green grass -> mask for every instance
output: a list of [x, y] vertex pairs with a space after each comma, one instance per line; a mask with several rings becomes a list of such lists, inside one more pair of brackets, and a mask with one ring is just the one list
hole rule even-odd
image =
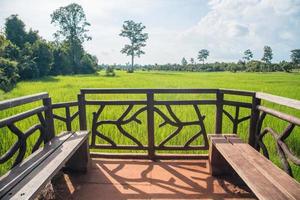
[[[52, 98], [53, 103], [71, 101], [75, 101], [81, 88], [225, 88], [268, 92], [269, 93], [296, 99], [300, 99], [300, 73], [231, 73], [227, 72], [213, 73], [162, 72], [144, 72], [140, 71], [133, 73], [128, 73], [117, 71], [117, 77], [104, 77], [102, 72], [98, 75], [87, 75], [67, 76], [49, 77], [38, 80], [30, 81], [24, 81], [18, 84], [16, 88], [8, 93], [0, 93], [0, 100], [18, 97], [30, 94], [47, 91]], [[141, 125], [134, 122], [124, 126], [124, 129], [139, 139], [143, 144], [147, 144], [146, 123], [146, 114], [142, 113], [138, 118], [142, 121]], [[200, 106], [201, 113], [206, 116], [205, 123], [206, 129], [208, 133], [214, 133], [214, 119], [215, 111], [214, 106]], [[1, 129], [0, 152], [2, 156], [16, 140], [17, 138], [5, 128]], [[195, 112], [191, 106], [174, 106], [173, 109], [177, 116], [183, 121], [188, 121], [195, 120], [196, 116]], [[157, 144], [161, 141], [175, 129], [171, 126], [157, 127], [163, 120], [157, 115], [155, 115], [155, 138]], [[115, 127], [111, 125], [100, 127], [98, 128], [108, 136], [113, 138], [118, 144], [134, 144], [120, 135]], [[181, 133], [167, 144], [174, 144], [181, 145], [200, 129], [196, 126], [192, 126], [183, 129]], [[118, 119], [127, 106], [107, 106], [101, 116], [101, 119]], [[108, 99], [112, 100], [137, 99], [145, 99], [145, 95], [89, 95], [88, 99]], [[293, 133], [287, 140], [289, 146], [299, 157], [300, 153], [300, 147], [299, 128], [296, 128]], [[173, 99], [210, 99], [210, 95], [170, 95], [159, 95], [154, 98], [159, 99], [168, 100]], [[288, 124], [271, 117], [267, 117], [263, 125], [272, 127], [276, 131], [281, 132]], [[35, 107], [41, 103], [33, 103], [5, 111], [1, 111], [0, 119], [11, 115]], [[280, 166], [273, 139], [269, 136], [264, 140], [270, 150], [271, 159]], [[264, 102], [265, 105], [294, 115], [300, 117], [300, 111], [295, 110], [285, 107]], [[20, 129], [25, 130], [37, 122], [37, 117], [32, 117], [16, 124]], [[239, 126], [238, 133], [242, 138], [246, 140], [248, 136], [248, 122], [244, 122]], [[232, 127], [228, 119], [224, 116], [223, 132], [231, 133]], [[98, 108], [94, 105], [87, 108], [88, 116], [88, 126], [90, 127], [92, 117], [91, 112], [95, 112]], [[7, 163], [0, 166], [0, 175], [8, 170], [12, 163], [13, 158]], [[292, 166], [295, 177], [299, 182], [300, 178], [300, 171], [299, 167]], [[66, 128], [63, 123], [57, 122], [55, 124], [58, 133]], [[28, 141], [28, 147], [32, 146], [37, 136], [36, 132]], [[230, 99], [249, 101], [251, 99], [232, 96], [226, 97]], [[249, 111], [246, 109], [241, 109], [241, 117], [248, 115]], [[131, 116], [140, 106], [136, 106], [128, 116]], [[72, 124], [74, 129], [78, 129], [78, 122]], [[54, 112], [61, 115], [64, 111], [61, 109]], [[233, 107], [225, 107], [226, 110], [233, 112]], [[192, 144], [199, 144], [203, 141], [200, 139]], [[167, 114], [165, 107], [160, 107], [163, 111]], [[27, 156], [30, 151], [28, 148]], [[75, 107], [72, 112], [76, 111]]]

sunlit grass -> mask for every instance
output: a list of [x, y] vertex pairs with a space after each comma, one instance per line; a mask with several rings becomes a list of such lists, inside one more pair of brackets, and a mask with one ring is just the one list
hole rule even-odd
[[[0, 93], [0, 100], [12, 98], [47, 91], [52, 98], [52, 103], [72, 101], [77, 101], [77, 95], [81, 88], [226, 88], [243, 90], [262, 91], [277, 95], [288, 97], [296, 99], [300, 99], [300, 73], [231, 73], [227, 72], [215, 73], [160, 72], [148, 72], [140, 71], [133, 73], [129, 73], [117, 71], [117, 77], [107, 77], [103, 76], [104, 72], [99, 75], [87, 75], [67, 76], [49, 77], [32, 81], [24, 81], [18, 84], [16, 88], [8, 93]], [[123, 128], [129, 132], [145, 145], [147, 144], [146, 114], [142, 113], [138, 117], [142, 124], [132, 122]], [[135, 143], [120, 135], [115, 126], [109, 125], [99, 127], [99, 130], [119, 144], [132, 145]], [[202, 115], [207, 116], [204, 121], [207, 133], [214, 133], [215, 127], [215, 106], [199, 106]], [[199, 126], [191, 126], [183, 129], [180, 134], [167, 143], [167, 145], [182, 145], [193, 135], [199, 130]], [[157, 145], [172, 132], [176, 129], [169, 125], [159, 128], [158, 125], [164, 121], [156, 114], [155, 117], [155, 140]], [[197, 119], [195, 112], [192, 106], [173, 106], [172, 108], [179, 119], [183, 121], [192, 121]], [[14, 142], [17, 138], [5, 128], [1, 129], [0, 151], [0, 155], [4, 154]], [[146, 95], [88, 95], [87, 98], [91, 99], [108, 100], [145, 99]], [[155, 98], [162, 100], [197, 99], [210, 99], [213, 95], [196, 95], [169, 94], [165, 95], [156, 95]], [[126, 106], [108, 106], [104, 109], [101, 119], [115, 119], [119, 118], [126, 108]], [[299, 127], [294, 132], [287, 140], [289, 147], [298, 155], [300, 155], [300, 150]], [[276, 131], [281, 132], [288, 123], [280, 121], [273, 117], [267, 117], [264, 126], [270, 126]], [[34, 107], [41, 104], [40, 102], [30, 104], [5, 111], [1, 111], [0, 119]], [[280, 166], [280, 162], [276, 153], [274, 141], [270, 136], [264, 140], [270, 149], [271, 159]], [[299, 117], [300, 112], [289, 108], [264, 102], [264, 104], [276, 109], [292, 114]], [[16, 123], [21, 130], [25, 130], [38, 121], [36, 117]], [[239, 126], [238, 133], [245, 141], [248, 137], [248, 127], [249, 121], [243, 123]], [[88, 106], [87, 111], [88, 127], [91, 128], [92, 114], [90, 113], [97, 111], [98, 106]], [[232, 127], [229, 121], [224, 114], [223, 129], [223, 133], [232, 133]], [[13, 158], [10, 162], [0, 165], [0, 175], [9, 169], [12, 164]], [[66, 129], [65, 125], [57, 120], [55, 124], [57, 134]], [[250, 102], [250, 98], [244, 97], [228, 96], [227, 99]], [[296, 178], [300, 181], [300, 169], [293, 165], [293, 171]], [[29, 146], [33, 145], [37, 136], [36, 132], [28, 141]], [[241, 109], [240, 117], [250, 114], [248, 109]], [[54, 112], [62, 116], [65, 109], [59, 109]], [[136, 105], [133, 110], [129, 113], [128, 117], [141, 107]], [[74, 131], [79, 128], [77, 121], [72, 124]], [[234, 108], [225, 106], [225, 109], [234, 114]], [[201, 138], [191, 144], [195, 145], [203, 143]], [[167, 115], [167, 110], [162, 106], [158, 106]], [[98, 143], [104, 143], [101, 139], [96, 139]], [[192, 151], [189, 153], [204, 153], [199, 151]], [[76, 112], [76, 108], [72, 108], [72, 113]], [[30, 147], [27, 151], [29, 155]], [[183, 153], [178, 151], [175, 153]]]

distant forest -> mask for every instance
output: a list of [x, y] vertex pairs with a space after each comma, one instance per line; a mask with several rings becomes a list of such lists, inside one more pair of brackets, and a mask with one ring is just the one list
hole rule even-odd
[[136, 23], [130, 20], [124, 22], [120, 35], [129, 39], [129, 43], [121, 49], [121, 53], [131, 57], [131, 64], [121, 65], [113, 65], [103, 64], [99, 65], [97, 57], [88, 53], [83, 47], [84, 42], [93, 39], [87, 34], [90, 25], [87, 21], [84, 11], [80, 5], [74, 3], [67, 6], [58, 8], [51, 15], [51, 23], [57, 27], [57, 32], [53, 33], [55, 41], [48, 41], [42, 38], [36, 30], [30, 29], [26, 31], [25, 24], [16, 14], [8, 17], [5, 22], [3, 33], [0, 33], [0, 89], [6, 92], [10, 91], [14, 87], [18, 81], [23, 80], [34, 79], [50, 75], [53, 76], [60, 75], [97, 73], [97, 71], [102, 69], [106, 71], [106, 76], [115, 76], [115, 70], [125, 70], [131, 73], [136, 69], [145, 70], [186, 71], [196, 72], [227, 71], [235, 72], [239, 71], [260, 72], [264, 72], [283, 71], [290, 72], [294, 69], [299, 69], [300, 59], [300, 49], [291, 50], [290, 61], [282, 61], [278, 63], [272, 63], [273, 53], [271, 47], [265, 45], [263, 54], [261, 60], [253, 60], [253, 53], [249, 48], [244, 52], [244, 56], [236, 63], [232, 62], [228, 63], [223, 62], [207, 63], [205, 62], [209, 55], [209, 50], [205, 49], [201, 49], [198, 53], [197, 59], [193, 58], [188, 59], [182, 58], [181, 64], [168, 64], [140, 65], [134, 64], [134, 57], [139, 57], [146, 53], [141, 49], [146, 46], [146, 42], [148, 38], [148, 33], [143, 32], [146, 27], [141, 23]]

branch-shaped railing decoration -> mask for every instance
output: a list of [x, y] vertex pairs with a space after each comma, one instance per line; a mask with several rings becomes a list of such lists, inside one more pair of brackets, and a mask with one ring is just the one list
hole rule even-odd
[[141, 124], [141, 122], [137, 117], [139, 114], [147, 110], [147, 106], [141, 108], [133, 114], [130, 118], [126, 119], [127, 115], [131, 112], [134, 106], [135, 105], [129, 105], [122, 115], [116, 120], [102, 120], [98, 121], [102, 112], [104, 111], [105, 105], [101, 105], [98, 110], [97, 112], [93, 112], [92, 133], [92, 140], [91, 145], [92, 147], [96, 147], [96, 136], [97, 136], [109, 143], [112, 147], [117, 147], [117, 144], [110, 138], [106, 136], [98, 130], [98, 127], [104, 125], [110, 124], [115, 125], [121, 134], [129, 139], [137, 145], [137, 147], [143, 147], [143, 144], [137, 139], [127, 132], [122, 126], [123, 126], [130, 123], [134, 121], [135, 122], [139, 124]]
[[223, 108], [223, 112], [228, 118], [232, 123], [233, 125], [232, 133], [233, 133], [237, 134], [238, 130], [238, 125], [242, 122], [250, 119], [251, 117], [251, 115], [246, 116], [242, 118], [239, 118], [240, 108], [240, 106], [235, 106], [235, 113], [234, 117], [227, 111]]
[[166, 107], [169, 113], [173, 120], [169, 119], [163, 112], [156, 107], [154, 109], [155, 112], [161, 116], [164, 120], [165, 121], [158, 126], [162, 127], [168, 124], [177, 128], [174, 132], [169, 135], [162, 141], [160, 143], [158, 146], [159, 148], [166, 147], [165, 145], [173, 138], [180, 133], [181, 130], [186, 126], [197, 125], [200, 127], [200, 131], [198, 132], [189, 139], [183, 146], [185, 148], [190, 146], [192, 142], [202, 135], [203, 135], [204, 145], [199, 148], [207, 148], [208, 146], [208, 142], [206, 130], [203, 122], [205, 118], [206, 117], [201, 115], [200, 110], [197, 105], [193, 105], [195, 111], [197, 115], [198, 119], [197, 121], [186, 122], [182, 122], [176, 115], [173, 111], [170, 105], [166, 105]]
[[39, 118], [40, 123], [34, 125], [24, 132], [19, 129], [14, 123], [21, 120], [16, 120], [11, 123], [5, 124], [5, 126], [0, 127], [1, 128], [5, 127], [6, 126], [10, 131], [12, 133], [17, 136], [17, 141], [9, 148], [5, 154], [0, 157], [0, 164], [4, 163], [10, 159], [18, 152], [18, 154], [16, 157], [12, 166], [12, 168], [19, 164], [24, 158], [27, 150], [27, 144], [26, 146], [27, 140], [28, 138], [37, 131], [41, 132], [40, 133], [38, 138], [32, 148], [32, 153], [36, 151], [42, 144], [46, 142], [46, 130], [45, 132], [46, 125], [44, 117], [42, 113], [43, 112], [37, 112], [38, 120]]
[[[298, 166], [300, 166], [300, 159], [296, 156], [292, 152], [289, 147], [285, 144], [285, 141], [290, 135], [294, 129], [296, 125], [300, 125], [296, 122], [300, 121], [296, 118], [292, 116], [273, 110], [262, 106], [257, 107], [261, 112], [260, 116], [259, 117], [256, 129], [256, 146], [259, 150], [260, 147], [264, 156], [269, 159], [269, 154], [268, 149], [264, 143], [263, 138], [268, 134], [270, 134], [275, 141], [276, 145], [276, 149], [282, 165], [284, 171], [288, 174], [293, 177], [293, 174], [289, 161]], [[267, 127], [262, 130], [263, 123], [267, 115], [271, 115], [284, 120], [288, 122], [288, 124], [282, 133], [279, 133], [270, 127]]]
[[76, 102], [66, 102], [68, 103], [63, 103], [55, 104], [53, 105], [53, 109], [65, 108], [65, 117], [57, 115], [58, 114], [53, 114], [53, 118], [61, 121], [65, 123], [67, 131], [72, 131], [72, 123], [74, 119], [79, 116], [79, 111], [76, 111], [72, 116], [71, 114], [70, 107], [77, 107], [78, 105], [78, 103]]

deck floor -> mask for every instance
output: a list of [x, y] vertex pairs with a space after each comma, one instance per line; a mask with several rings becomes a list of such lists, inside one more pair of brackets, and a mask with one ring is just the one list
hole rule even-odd
[[162, 161], [154, 162], [146, 160], [121, 160], [99, 159], [93, 159], [91, 168], [87, 174], [63, 174], [54, 185], [57, 199], [65, 199], [110, 200], [149, 199], [256, 199], [246, 186], [238, 185], [231, 180], [212, 177], [209, 173], [208, 160], [184, 160]]

